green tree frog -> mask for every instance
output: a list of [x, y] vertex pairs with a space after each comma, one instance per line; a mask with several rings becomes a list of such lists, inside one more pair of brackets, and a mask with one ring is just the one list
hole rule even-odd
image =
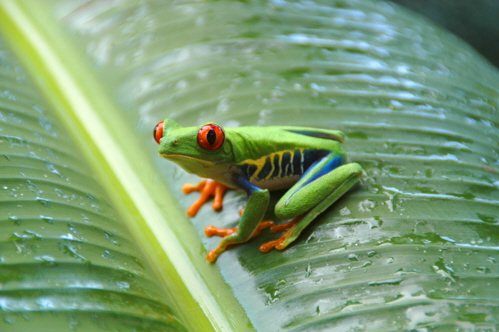
[[[211, 195], [215, 196], [213, 208], [218, 210], [222, 205], [222, 196], [227, 188], [243, 189], [247, 194], [248, 200], [237, 228], [224, 229], [208, 226], [205, 230], [206, 235], [223, 237], [217, 248], [209, 252], [206, 259], [214, 263], [229, 245], [243, 243], [255, 236], [264, 228], [270, 227], [272, 232], [287, 230], [284, 234], [276, 240], [261, 245], [260, 250], [266, 252], [274, 248], [282, 250], [295, 240], [310, 222], [342, 196], [357, 182], [363, 171], [362, 167], [356, 163], [345, 163], [345, 154], [340, 147], [345, 135], [341, 131], [301, 127], [283, 126], [224, 128], [217, 124], [210, 122], [197, 127], [182, 127], [171, 119], [165, 119], [155, 127], [153, 134], [156, 141], [159, 145], [159, 155], [174, 162], [190, 173], [214, 180], [202, 181], [196, 186], [187, 185], [183, 187], [184, 194], [200, 190], [201, 196], [186, 212], [192, 218]], [[291, 221], [276, 225], [269, 221], [262, 222], [270, 198], [269, 190], [278, 190], [290, 188], [275, 206], [275, 213], [278, 218]]]

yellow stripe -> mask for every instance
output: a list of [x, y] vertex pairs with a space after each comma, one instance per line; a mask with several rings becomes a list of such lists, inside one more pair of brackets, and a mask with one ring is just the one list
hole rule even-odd
[[273, 160], [276, 155], [280, 156], [279, 157], [279, 170], [278, 179], [283, 174], [285, 174], [282, 165], [283, 155], [286, 153], [290, 153], [290, 157], [289, 166], [293, 168], [293, 163], [295, 152], [299, 151], [301, 155], [302, 162], [300, 167], [303, 167], [304, 148], [293, 150], [285, 150], [272, 153], [266, 156], [264, 156], [258, 159], [249, 159], [245, 160], [235, 165], [246, 165], [244, 164], [254, 165], [258, 168], [256, 170], [249, 179], [251, 181], [257, 180], [258, 176], [264, 167], [266, 159], [269, 158], [272, 168], [268, 176], [263, 180], [270, 180], [275, 168]]

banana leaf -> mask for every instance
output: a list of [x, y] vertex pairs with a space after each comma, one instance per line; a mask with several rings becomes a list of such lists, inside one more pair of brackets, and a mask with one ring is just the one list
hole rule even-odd
[[[499, 239], [498, 72], [467, 44], [427, 21], [388, 2], [364, 0], [306, 1], [111, 1], [0, 1], [0, 30], [5, 41], [0, 44], [0, 147], [2, 151], [0, 217], [3, 239], [0, 251], [0, 331], [104, 330], [135, 331], [222, 331], [417, 330], [492, 329], [499, 324], [499, 268], [497, 255]], [[358, 185], [318, 217], [288, 250], [260, 253], [259, 245], [278, 236], [266, 231], [246, 244], [232, 247], [213, 265], [203, 259], [220, 239], [204, 237], [203, 230], [209, 223], [221, 227], [236, 227], [246, 196], [237, 190], [227, 193], [222, 211], [214, 211], [206, 205], [194, 219], [183, 212], [197, 197], [180, 193], [180, 185], [200, 180], [159, 157], [151, 133], [156, 123], [168, 117], [187, 127], [211, 120], [229, 127], [248, 125], [296, 125], [343, 130], [348, 160], [360, 163], [366, 171]], [[270, 209], [267, 217], [279, 222]]]

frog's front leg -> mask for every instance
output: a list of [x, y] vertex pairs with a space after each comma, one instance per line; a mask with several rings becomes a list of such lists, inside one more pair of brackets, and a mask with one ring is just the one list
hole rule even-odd
[[223, 204], [223, 197], [226, 191], [229, 187], [217, 181], [213, 180], [202, 180], [195, 186], [188, 184], [184, 184], [182, 187], [182, 192], [185, 194], [189, 194], [193, 192], [200, 192], [201, 194], [199, 198], [187, 209], [186, 214], [190, 217], [194, 217], [202, 206], [204, 205], [211, 196], [214, 196], [212, 207], [215, 210], [220, 209]]
[[312, 166], [302, 177], [280, 200], [277, 204], [275, 210], [277, 216], [282, 219], [294, 219], [280, 227], [281, 225], [274, 226], [271, 230], [274, 231], [290, 228], [278, 239], [264, 244], [259, 249], [265, 253], [274, 247], [281, 250], [285, 248], [296, 239], [308, 224], [343, 195], [357, 182], [363, 171], [362, 167], [356, 163], [350, 163], [337, 167], [341, 157], [331, 153]]
[[[247, 205], [242, 215], [238, 228], [227, 230], [227, 235], [222, 239], [217, 248], [209, 252], [206, 258], [207, 261], [211, 262], [215, 262], [219, 255], [224, 252], [229, 245], [246, 242], [254, 236], [257, 232], [263, 228], [260, 223], [266, 211], [270, 198], [268, 190], [261, 189], [251, 183], [246, 179], [237, 175], [236, 182], [241, 189], [245, 190], [248, 195], [248, 200]], [[207, 229], [208, 229], [214, 226], [208, 226]], [[225, 235], [223, 234], [212, 234], [215, 235]]]

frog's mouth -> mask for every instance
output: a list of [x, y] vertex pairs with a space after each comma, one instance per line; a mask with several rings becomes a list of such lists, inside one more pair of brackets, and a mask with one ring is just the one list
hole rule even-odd
[[165, 153], [159, 155], [164, 158], [175, 162], [182, 166], [183, 166], [186, 162], [190, 164], [195, 163], [199, 165], [202, 165], [206, 167], [219, 163], [223, 160], [220, 159], [216, 160], [209, 160], [198, 158], [192, 156], [188, 156], [180, 154], [163, 154]]

